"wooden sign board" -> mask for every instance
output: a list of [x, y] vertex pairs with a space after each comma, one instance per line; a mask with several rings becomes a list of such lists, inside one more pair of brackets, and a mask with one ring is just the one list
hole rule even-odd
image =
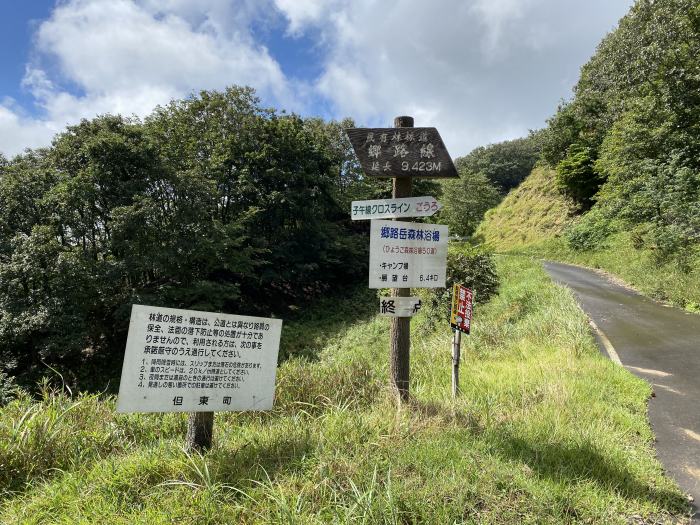
[[458, 177], [456, 168], [436, 128], [350, 128], [345, 130], [355, 152], [366, 175], [380, 177], [413, 177], [436, 178], [454, 178]]
[[278, 353], [282, 321], [275, 319], [156, 307], [134, 304], [132, 309], [116, 412], [197, 412], [271, 410], [273, 403]]
[[473, 290], [458, 284], [455, 284], [453, 288], [453, 296], [450, 323], [452, 328], [466, 334], [470, 333], [473, 306]]

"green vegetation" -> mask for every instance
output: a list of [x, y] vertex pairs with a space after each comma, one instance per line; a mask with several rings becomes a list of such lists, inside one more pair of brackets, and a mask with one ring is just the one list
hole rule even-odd
[[520, 254], [578, 264], [603, 270], [614, 275], [641, 292], [656, 299], [667, 301], [692, 311], [698, 311], [700, 304], [700, 259], [697, 255], [683, 259], [661, 260], [655, 251], [641, 244], [634, 232], [618, 231], [610, 232], [611, 222], [600, 218], [596, 208], [582, 216], [576, 216], [574, 203], [557, 192], [553, 170], [538, 167], [523, 184], [508, 195], [500, 205], [488, 211], [476, 234], [490, 248], [502, 253]]
[[[207, 92], [157, 108], [144, 122], [110, 115], [84, 121], [56, 136], [51, 147], [0, 161], [0, 370], [31, 386], [52, 367], [60, 372], [71, 387], [103, 390], [119, 371], [132, 303], [181, 308], [289, 317], [294, 310], [329, 292], [365, 276], [367, 260], [366, 224], [352, 224], [347, 215], [351, 199], [387, 196], [391, 181], [361, 178], [341, 128], [350, 124], [300, 118], [260, 107], [252, 89], [232, 87], [224, 92]], [[426, 182], [418, 189], [435, 189]]]
[[527, 253], [600, 268], [613, 273], [645, 294], [697, 311], [700, 304], [700, 97], [700, 8], [693, 0], [640, 0], [601, 43], [592, 59], [583, 67], [572, 101], [561, 105], [545, 130], [539, 134], [543, 164], [496, 208], [488, 212], [476, 232], [495, 250]]
[[448, 225], [450, 235], [463, 237], [472, 235], [487, 210], [498, 204], [501, 198], [496, 187], [488, 181], [482, 173], [474, 173], [459, 167], [459, 178], [442, 182], [442, 196], [441, 201], [444, 206], [440, 213], [440, 219]]
[[[697, 253], [700, 237], [700, 56], [700, 6], [694, 0], [639, 0], [620, 22], [619, 27], [603, 40], [593, 58], [583, 67], [573, 100], [561, 106], [542, 135], [543, 157], [556, 170], [558, 186], [585, 210], [594, 204], [595, 220], [588, 220], [578, 231], [589, 230], [598, 241], [615, 231], [630, 232], [637, 247], [651, 250], [658, 264], [676, 262], [690, 270], [688, 263]], [[574, 234], [572, 247], [576, 248], [577, 238]]]
[[[397, 409], [387, 387], [388, 320], [373, 317], [330, 332], [315, 359], [294, 356], [279, 366], [276, 408], [269, 414], [217, 414], [215, 447], [203, 457], [183, 453], [184, 415], [115, 415], [113, 398], [84, 394], [73, 397], [62, 391], [43, 387], [40, 401], [23, 395], [0, 410], [0, 521], [4, 524], [89, 523], [94, 524], [223, 523], [628, 523], [634, 518], [668, 523], [682, 521], [688, 506], [680, 491], [663, 474], [652, 450], [652, 435], [645, 416], [649, 386], [600, 356], [589, 333], [586, 321], [568, 291], [552, 284], [538, 265], [525, 258], [503, 257], [497, 261], [503, 279], [499, 295], [475, 310], [474, 335], [463, 338], [462, 396], [454, 405], [450, 398], [450, 330], [443, 323], [434, 330], [421, 316], [413, 323], [412, 404]], [[285, 327], [303, 332], [306, 319]], [[315, 313], [310, 326], [319, 326]]]
[[490, 248], [502, 252], [521, 249], [550, 237], [562, 235], [566, 228], [572, 223], [575, 206], [571, 200], [561, 195], [557, 188], [553, 171], [545, 167], [541, 166], [533, 170], [532, 174], [517, 188], [507, 195], [505, 199], [495, 208], [488, 211], [476, 232], [476, 237], [487, 244]]
[[553, 239], [520, 251], [539, 257], [559, 260], [603, 270], [612, 274], [642, 293], [659, 300], [668, 302], [691, 311], [700, 312], [700, 259], [696, 256], [683, 264], [673, 261], [659, 263], [653, 250], [635, 248], [634, 244], [635, 240], [629, 232], [619, 232], [609, 236], [601, 247], [591, 250], [573, 250], [564, 238]]
[[493, 144], [475, 149], [467, 155], [454, 161], [459, 173], [459, 179], [441, 181], [442, 202], [444, 207], [439, 218], [449, 226], [451, 235], [463, 237], [472, 235], [488, 209], [496, 206], [508, 191], [515, 187], [529, 175], [540, 153], [540, 133], [533, 133], [530, 137]]
[[529, 137], [492, 144], [476, 148], [467, 155], [456, 159], [455, 164], [461, 173], [482, 174], [503, 195], [520, 184], [529, 174], [540, 156], [542, 132], [533, 132]]

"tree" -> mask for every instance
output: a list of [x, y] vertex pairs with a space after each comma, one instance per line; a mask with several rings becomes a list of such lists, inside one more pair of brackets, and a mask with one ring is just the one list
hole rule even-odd
[[456, 159], [455, 164], [459, 170], [475, 173], [481, 173], [504, 195], [511, 189], [519, 185], [531, 172], [540, 154], [540, 138], [539, 133], [533, 133], [528, 137], [494, 144], [484, 147], [478, 147], [463, 157]]
[[449, 227], [450, 234], [462, 236], [471, 236], [487, 210], [497, 205], [501, 198], [497, 188], [480, 172], [470, 172], [461, 164], [459, 171], [460, 178], [444, 180], [442, 184], [442, 201], [445, 207], [441, 212], [441, 218]]

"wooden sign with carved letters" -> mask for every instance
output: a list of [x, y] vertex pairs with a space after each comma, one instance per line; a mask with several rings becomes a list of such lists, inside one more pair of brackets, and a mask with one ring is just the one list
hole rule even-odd
[[425, 128], [351, 128], [345, 130], [356, 154], [366, 175], [380, 177], [414, 177], [437, 178], [454, 178], [458, 176], [455, 166], [436, 128], [428, 127]]

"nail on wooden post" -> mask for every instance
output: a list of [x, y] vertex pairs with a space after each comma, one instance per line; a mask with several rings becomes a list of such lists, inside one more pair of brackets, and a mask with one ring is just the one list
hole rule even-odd
[[[409, 398], [410, 343], [410, 317], [391, 318], [390, 334], [390, 370], [392, 384], [401, 402], [406, 402]], [[393, 198], [412, 197], [412, 177], [393, 177]], [[399, 116], [394, 119], [394, 128], [414, 127], [414, 119], [409, 116]], [[410, 297], [410, 288], [396, 288], [391, 290], [391, 296], [396, 297]]]
[[189, 414], [186, 443], [187, 450], [203, 452], [211, 448], [213, 435], [214, 412], [194, 412]]

